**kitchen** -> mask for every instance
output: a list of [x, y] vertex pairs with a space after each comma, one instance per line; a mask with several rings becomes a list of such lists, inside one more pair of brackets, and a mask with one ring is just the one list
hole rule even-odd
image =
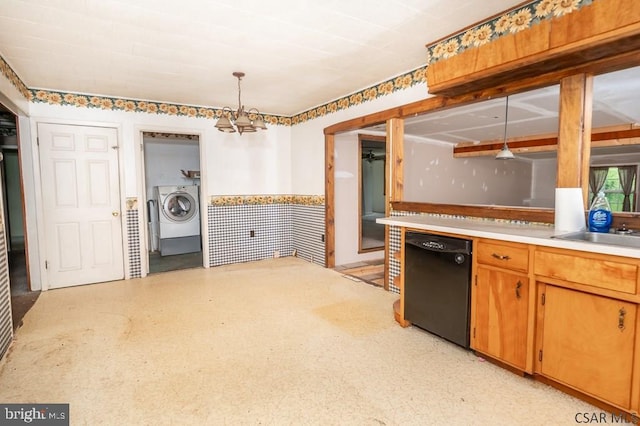
[[[319, 167], [321, 171], [314, 176], [322, 175], [320, 162], [316, 159], [325, 157], [320, 143], [307, 145], [291, 143], [282, 148], [282, 157], [289, 155], [297, 159], [314, 159], [309, 162], [294, 161], [292, 166], [294, 178], [290, 176], [283, 176], [279, 174], [279, 168], [263, 159], [266, 157], [275, 160], [281, 157], [273, 155], [275, 150], [280, 149], [281, 145], [276, 148], [275, 140], [267, 136], [266, 143], [259, 148], [254, 157], [246, 158], [243, 153], [234, 149], [230, 141], [221, 141], [229, 147], [229, 152], [235, 156], [230, 159], [227, 155], [223, 161], [222, 151], [212, 155], [203, 155], [207, 159], [202, 168], [203, 174], [208, 172], [210, 176], [220, 173], [217, 177], [222, 178], [226, 174], [222, 171], [231, 172], [239, 181], [239, 187], [229, 188], [230, 194], [218, 187], [205, 192], [213, 197], [212, 204], [226, 202], [224, 197], [231, 194], [246, 193], [256, 188], [247, 186], [243, 188], [242, 174], [229, 169], [229, 161], [247, 165], [246, 171], [249, 176], [282, 176], [282, 182], [275, 183], [271, 178], [264, 181], [265, 188], [260, 188], [261, 192], [267, 193], [273, 190], [273, 193], [290, 192], [297, 194], [319, 194], [323, 193], [322, 182], [313, 178], [314, 173], [309, 173], [309, 163], [316, 172]], [[193, 127], [194, 122], [198, 123], [199, 133], [203, 135], [204, 139], [213, 138], [210, 127], [207, 122], [199, 118], [191, 119], [184, 117], [165, 117], [161, 124], [145, 116], [135, 120], [126, 114], [118, 111], [108, 111], [101, 114], [101, 118], [111, 122], [119, 122], [124, 129], [123, 133], [128, 143], [124, 148], [130, 155], [126, 156], [128, 163], [139, 155], [135, 141], [137, 137], [132, 129], [156, 130], [165, 130], [168, 123], [185, 130]], [[309, 139], [317, 141], [322, 128], [333, 125], [341, 119], [347, 120], [366, 112], [371, 106], [366, 106], [356, 107], [347, 114], [343, 113], [329, 116], [323, 116], [314, 120], [306, 126], [294, 126], [291, 130], [294, 139], [304, 140], [308, 135], [313, 134]], [[69, 111], [73, 112], [76, 120], [80, 118], [87, 119], [91, 116], [94, 121], [96, 117], [88, 114], [75, 114], [76, 110], [72, 110], [70, 106], [53, 106], [43, 103], [35, 104], [33, 108], [37, 115], [53, 117], [59, 120], [67, 120]], [[404, 98], [409, 102], [416, 101], [424, 97], [424, 93], [419, 92], [425, 88], [410, 88], [406, 92], [398, 94], [392, 101], [388, 99], [374, 105], [384, 110], [385, 102], [389, 101], [388, 107], [395, 107], [393, 103], [399, 103], [397, 99]], [[125, 169], [125, 183], [127, 198], [136, 198], [140, 192], [132, 178], [134, 168]], [[396, 119], [392, 118], [388, 123], [388, 130], [392, 136], [390, 140], [394, 141], [401, 132]], [[326, 251], [329, 261], [327, 266], [331, 266], [331, 260], [334, 231], [327, 227], [326, 238], [329, 249]], [[393, 191], [390, 191], [394, 198], [394, 202], [403, 202], [403, 197], [396, 198], [402, 179], [397, 174], [393, 180]], [[208, 182], [211, 186], [221, 185], [224, 180], [211, 178]], [[144, 217], [142, 210], [131, 215], [142, 221]], [[544, 211], [538, 214], [543, 219], [548, 220], [550, 215]], [[305, 206], [315, 203], [295, 202], [295, 206]], [[402, 150], [393, 149], [394, 155], [398, 155]], [[248, 148], [246, 140], [239, 142]], [[131, 200], [134, 207], [137, 200]], [[210, 146], [204, 149], [217, 149]], [[462, 207], [459, 211], [466, 213]], [[208, 164], [215, 162], [215, 166]], [[318, 204], [322, 210], [322, 203]], [[451, 211], [457, 211], [453, 207]], [[293, 188], [292, 192], [287, 190]]]
[[[638, 408], [638, 366], [632, 366], [634, 347], [636, 316], [635, 296], [628, 297], [626, 293], [636, 294], [638, 255], [634, 240], [611, 238], [619, 247], [613, 248], [597, 244], [550, 239], [555, 234], [584, 230], [585, 224], [584, 213], [597, 190], [589, 191], [594, 188], [589, 160], [589, 151], [593, 140], [592, 165], [611, 163], [611, 159], [600, 159], [597, 154], [599, 146], [628, 145], [609, 149], [607, 153], [619, 156], [616, 161], [637, 166], [637, 116], [621, 114], [616, 118], [629, 121], [606, 121], [598, 112], [603, 106], [596, 95], [603, 80], [619, 81], [624, 72], [637, 76], [637, 59], [633, 53], [625, 53], [624, 49], [629, 46], [615, 45], [618, 50], [611, 54], [622, 58], [613, 70], [603, 65], [606, 61], [581, 68], [586, 74], [566, 72], [544, 74], [545, 54], [529, 59], [529, 49], [523, 46], [523, 52], [505, 52], [519, 42], [517, 37], [496, 46], [482, 45], [486, 57], [511, 58], [510, 67], [520, 63], [524, 66], [516, 73], [499, 73], [501, 63], [475, 63], [477, 56], [464, 53], [430, 64], [430, 90], [448, 95], [438, 99], [431, 99], [381, 114], [376, 114], [337, 124], [325, 130], [325, 140], [329, 161], [327, 171], [331, 170], [331, 153], [340, 133], [354, 131], [365, 122], [369, 128], [385, 130], [391, 146], [387, 150], [391, 165], [390, 169], [388, 218], [377, 222], [388, 225], [387, 238], [387, 288], [402, 294], [394, 304], [396, 319], [404, 327], [412, 324], [408, 317], [415, 301], [405, 299], [409, 293], [406, 280], [413, 267], [409, 262], [409, 231], [431, 231], [438, 235], [473, 238], [473, 243], [478, 246], [477, 260], [473, 264], [474, 289], [489, 285], [489, 290], [475, 290], [470, 297], [471, 346], [479, 352], [485, 354], [507, 368], [532, 376], [572, 393], [576, 391], [586, 399], [611, 411], [625, 410], [633, 414]], [[496, 155], [510, 143], [516, 152], [516, 159], [526, 157], [528, 150], [539, 156], [541, 152], [555, 150], [558, 158], [551, 163], [554, 169], [543, 173], [547, 189], [535, 188], [535, 180], [522, 198], [516, 195], [513, 207], [503, 206], [505, 202], [455, 205], [461, 201], [453, 198], [446, 204], [439, 198], [408, 198], [420, 193], [416, 185], [424, 180], [415, 179], [413, 157], [409, 153], [407, 139], [420, 123], [414, 117], [424, 112], [428, 122], [429, 113], [437, 112], [436, 117], [430, 124], [438, 125], [440, 119], [444, 123], [448, 117], [443, 111], [451, 106], [466, 105], [493, 98], [493, 90], [500, 94], [506, 110], [501, 119], [504, 124], [504, 137], [497, 132], [493, 140], [472, 144], [461, 143], [453, 149], [454, 156]], [[558, 97], [560, 106], [555, 125], [537, 133], [519, 133], [512, 139], [507, 138], [508, 97], [516, 98], [529, 88], [536, 90], [542, 86], [551, 85], [560, 81]], [[607, 310], [617, 322], [613, 328], [614, 337], [621, 338], [617, 331], [624, 331], [624, 343], [620, 342], [624, 360], [613, 361], [616, 371], [606, 371], [602, 366], [608, 362], [608, 350], [598, 362], [597, 350], [587, 351], [584, 359], [578, 348], [585, 340], [576, 336], [589, 337], [595, 330], [595, 335], [608, 335], [600, 327], [598, 316], [584, 305], [564, 304], [556, 300], [570, 300], [583, 298], [586, 303], [600, 303], [586, 295], [595, 293], [589, 290], [597, 276], [607, 288], [606, 294], [611, 305]], [[574, 190], [580, 197], [571, 208], [578, 213], [582, 226], [575, 229], [540, 227], [536, 224], [553, 224], [555, 218], [557, 227], [559, 210], [540, 208], [546, 205], [554, 205], [554, 188]], [[507, 311], [501, 312], [502, 303], [489, 298], [501, 298], [505, 281], [513, 281], [516, 298], [525, 300], [523, 309], [509, 303]], [[626, 232], [627, 226], [637, 227], [636, 208], [615, 215], [612, 227]], [[554, 247], [621, 256], [617, 257], [589, 257], [579, 253], [547, 252], [539, 247], [550, 245]], [[569, 327], [561, 332], [551, 333], [550, 328], [560, 327], [562, 321], [572, 323], [583, 323], [590, 331], [583, 333]], [[487, 272], [482, 264], [495, 266], [513, 262], [515, 266], [506, 269], [512, 274], [508, 280], [492, 269]], [[581, 283], [576, 288], [584, 293], [564, 293], [561, 289], [569, 282]], [[606, 271], [599, 266], [602, 261], [619, 265], [620, 270]], [[570, 348], [568, 352], [554, 359], [559, 342]], [[447, 247], [441, 238], [435, 237], [424, 245]], [[441, 185], [465, 184], [464, 180], [445, 178]], [[566, 309], [580, 311], [583, 315], [571, 317], [561, 314]], [[554, 294], [554, 307], [545, 307], [545, 296]], [[475, 185], [483, 184], [477, 191], [487, 191], [486, 179], [481, 177]], [[567, 19], [563, 24], [548, 31], [560, 32], [569, 24]], [[506, 324], [507, 313], [514, 315], [515, 326]], [[637, 201], [637, 189], [631, 188], [631, 192], [624, 194]], [[512, 184], [515, 179], [511, 173], [499, 173]], [[582, 36], [592, 41], [598, 37], [586, 31]], [[498, 189], [496, 197], [515, 193]], [[593, 269], [593, 275], [580, 273], [580, 268]], [[542, 362], [544, 346], [549, 354], [547, 363]], [[524, 238], [528, 231], [543, 238]], [[442, 132], [448, 137], [456, 139], [455, 130], [449, 129], [452, 135]], [[441, 63], [446, 73], [432, 67]], [[583, 44], [586, 58], [593, 55]], [[430, 167], [422, 163], [417, 167], [427, 171]], [[488, 109], [487, 116], [501, 117]], [[496, 309], [496, 303], [499, 311], [486, 313], [485, 309]], [[512, 242], [524, 242], [531, 245], [513, 245]], [[604, 106], [604, 115], [613, 113]], [[569, 35], [567, 44], [576, 43]], [[384, 118], [388, 118], [385, 125], [378, 125]], [[566, 269], [551, 264], [566, 264]], [[504, 316], [505, 324], [495, 319]], [[614, 71], [626, 69], [620, 76]], [[545, 326], [545, 309], [549, 325]], [[488, 307], [481, 308], [481, 303], [489, 303]], [[495, 171], [499, 172], [501, 165], [495, 165]], [[521, 240], [513, 237], [519, 234], [523, 236]], [[602, 31], [606, 24], [593, 32]], [[438, 42], [444, 46], [449, 40]], [[461, 301], [470, 296], [461, 295]], [[577, 342], [571, 342], [572, 333]], [[521, 207], [532, 204], [535, 208]], [[437, 323], [432, 325], [435, 330], [439, 327]], [[617, 347], [613, 339], [608, 342]], [[621, 380], [614, 384], [608, 380]], [[617, 94], [627, 89], [625, 85]], [[553, 317], [561, 321], [555, 324]], [[465, 319], [461, 321], [464, 331]], [[601, 374], [602, 382], [596, 379]], [[603, 91], [610, 96], [610, 90]]]

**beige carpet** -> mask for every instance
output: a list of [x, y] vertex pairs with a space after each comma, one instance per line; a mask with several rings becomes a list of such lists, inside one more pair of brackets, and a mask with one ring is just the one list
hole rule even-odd
[[392, 303], [398, 296], [373, 286], [349, 280], [337, 272], [294, 258], [283, 258], [245, 264], [158, 274], [148, 278], [48, 291], [43, 293], [27, 316], [0, 371], [0, 402], [70, 403], [71, 424], [155, 425], [160, 424], [239, 424], [474, 425], [574, 425], [576, 412], [600, 412], [596, 408], [537, 382], [517, 376], [480, 359], [468, 352], [415, 328], [401, 329], [393, 320]]

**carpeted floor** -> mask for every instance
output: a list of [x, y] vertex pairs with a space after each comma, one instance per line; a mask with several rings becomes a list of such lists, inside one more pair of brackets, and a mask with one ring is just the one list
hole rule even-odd
[[17, 331], [15, 341], [0, 368], [0, 402], [70, 402], [71, 424], [157, 425], [168, 424], [239, 424], [470, 425], [571, 425], [577, 412], [600, 412], [596, 408], [533, 380], [522, 378], [485, 361], [469, 352], [415, 328], [401, 329], [393, 319], [392, 304], [398, 296], [373, 286], [345, 279], [340, 273], [291, 257], [206, 269], [201, 268], [153, 275], [148, 278], [44, 291]]

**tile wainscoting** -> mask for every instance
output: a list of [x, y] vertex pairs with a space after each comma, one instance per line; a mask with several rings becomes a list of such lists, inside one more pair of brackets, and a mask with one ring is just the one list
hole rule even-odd
[[[207, 208], [209, 247], [209, 267], [259, 260], [277, 256], [296, 256], [325, 267], [325, 215], [324, 196], [288, 196], [250, 196], [212, 197]], [[126, 216], [127, 246], [130, 278], [138, 278], [142, 276], [141, 248], [141, 233], [139, 227], [139, 215], [138, 204], [136, 198], [128, 198]]]
[[[400, 276], [401, 272], [401, 262], [392, 255], [388, 256], [389, 266], [388, 264], [389, 272], [389, 279], [388, 286], [390, 292], [400, 293], [400, 288], [395, 285], [394, 278]], [[392, 225], [389, 225], [389, 253], [392, 254], [401, 251], [401, 227]], [[394, 217], [414, 215], [419, 214], [414, 212], [400, 211], [392, 211], [390, 216]]]
[[325, 225], [324, 220], [325, 214], [324, 199], [320, 196], [249, 196], [247, 197], [213, 197], [208, 208], [209, 242], [209, 266], [217, 266], [226, 264], [259, 260], [276, 256], [290, 256], [294, 255], [325, 267], [324, 231]]
[[128, 253], [127, 253], [129, 264], [129, 278], [139, 278], [142, 276], [140, 243], [139, 216], [139, 212], [137, 209], [137, 205], [129, 206], [126, 212], [126, 224]]

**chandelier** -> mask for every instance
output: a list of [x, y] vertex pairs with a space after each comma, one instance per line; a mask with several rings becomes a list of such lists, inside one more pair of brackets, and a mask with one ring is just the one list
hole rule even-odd
[[218, 120], [215, 126], [220, 131], [227, 133], [233, 133], [237, 131], [241, 134], [245, 132], [256, 132], [258, 129], [263, 130], [267, 129], [265, 125], [263, 116], [256, 108], [252, 108], [246, 111], [241, 101], [241, 79], [245, 76], [245, 72], [233, 72], [233, 74], [238, 80], [238, 108], [235, 112], [229, 107], [225, 106], [222, 111], [222, 115]]

